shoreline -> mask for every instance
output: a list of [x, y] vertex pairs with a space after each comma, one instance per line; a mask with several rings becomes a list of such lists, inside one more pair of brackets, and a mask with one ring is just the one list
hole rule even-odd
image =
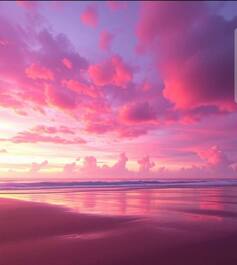
[[74, 212], [67, 208], [44, 203], [29, 202], [13, 199], [4, 199], [0, 198], [0, 265], [29, 265], [33, 264], [42, 265], [90, 265], [95, 264], [151, 265], [155, 264], [164, 265], [191, 264], [220, 265], [237, 265], [236, 247], [237, 243], [237, 228], [230, 232], [226, 233], [200, 223], [195, 224], [181, 223], [173, 221], [169, 223], [142, 217], [124, 216], [107, 216], [91, 214], [82, 214]]
[[30, 194], [39, 193], [60, 193], [92, 191], [102, 191], [110, 189], [113, 191], [128, 190], [134, 190], [155, 189], [159, 190], [168, 189], [207, 189], [214, 188], [233, 187], [237, 187], [237, 179], [216, 179], [200, 180], [195, 179], [193, 180], [176, 180], [166, 181], [162, 180], [157, 181], [153, 180], [145, 180], [123, 181], [115, 181], [111, 182], [107, 181], [88, 181], [84, 182], [76, 181], [61, 182], [57, 181], [53, 182], [44, 181], [34, 182], [13, 182], [9, 185], [4, 185], [7, 183], [2, 182], [0, 186], [0, 190], [1, 194], [10, 194], [15, 193], [21, 194], [25, 193]]

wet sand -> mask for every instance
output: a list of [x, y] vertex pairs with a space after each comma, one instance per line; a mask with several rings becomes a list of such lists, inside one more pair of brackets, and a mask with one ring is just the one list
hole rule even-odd
[[[148, 218], [140, 216], [114, 216], [94, 214], [81, 214], [64, 207], [41, 203], [0, 198], [0, 265], [85, 265], [98, 264], [105, 265], [109, 264], [120, 265], [176, 265], [183, 264], [194, 265], [198, 264], [203, 265], [237, 265], [237, 226], [229, 226], [224, 223], [215, 226], [212, 222], [185, 220], [164, 220]], [[224, 211], [217, 214], [225, 218], [229, 218]], [[206, 212], [198, 212], [199, 216], [209, 214]]]

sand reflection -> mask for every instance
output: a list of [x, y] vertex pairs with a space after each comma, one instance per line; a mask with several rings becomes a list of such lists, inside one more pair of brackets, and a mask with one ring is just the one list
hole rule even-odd
[[[1, 197], [13, 198], [31, 201], [55, 204], [67, 207], [71, 210], [81, 213], [108, 215], [124, 215], [131, 216], [135, 215], [156, 218], [160, 220], [169, 219], [193, 221], [215, 221], [220, 222], [227, 216], [234, 217], [237, 211], [236, 202], [237, 202], [235, 188], [226, 188], [184, 189], [149, 189], [127, 190], [114, 190], [110, 189], [102, 190], [56, 190], [46, 193], [32, 191], [25, 194], [15, 194], [1, 195]], [[225, 212], [228, 214], [225, 217]]]

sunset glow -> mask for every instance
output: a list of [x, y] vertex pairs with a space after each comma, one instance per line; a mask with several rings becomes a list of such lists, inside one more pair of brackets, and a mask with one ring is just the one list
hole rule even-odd
[[73, 2], [69, 1], [35, 2], [26, 1], [4, 2], [0, 4], [0, 180], [11, 179], [75, 179], [162, 178], [232, 178], [237, 175], [237, 106], [234, 100], [234, 31], [237, 26], [237, 3], [231, 2], [227, 5], [214, 2], [169, 3], [161, 2]]

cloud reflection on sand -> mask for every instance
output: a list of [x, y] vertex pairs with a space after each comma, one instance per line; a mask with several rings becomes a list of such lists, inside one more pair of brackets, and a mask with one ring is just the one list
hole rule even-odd
[[183, 189], [163, 189], [123, 190], [113, 190], [109, 189], [103, 190], [86, 190], [73, 192], [69, 192], [65, 190], [61, 190], [56, 193], [46, 193], [42, 194], [35, 192], [32, 194], [28, 193], [22, 194], [16, 194], [2, 195], [1, 197], [13, 198], [32, 201], [55, 204], [65, 206], [76, 212], [90, 214], [140, 216], [150, 217], [161, 220], [172, 220], [211, 221], [222, 222], [224, 217], [235, 217], [237, 210], [236, 204], [237, 200], [234, 187], [214, 188], [193, 189], [189, 188]]

